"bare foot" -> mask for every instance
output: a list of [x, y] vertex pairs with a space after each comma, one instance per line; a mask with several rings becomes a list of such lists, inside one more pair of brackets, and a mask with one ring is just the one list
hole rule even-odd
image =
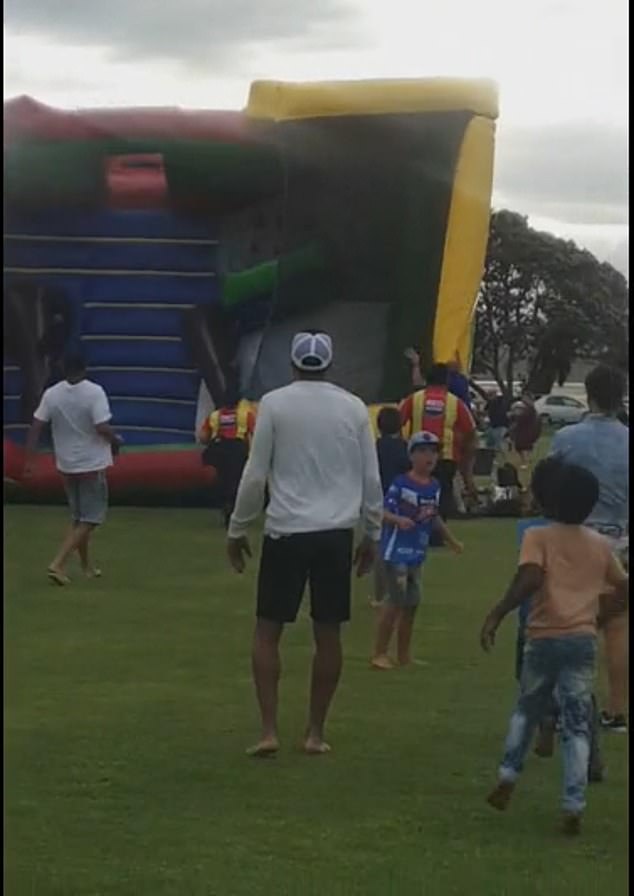
[[390, 670], [394, 668], [394, 665], [392, 661], [388, 656], [384, 655], [380, 655], [372, 658], [371, 663], [372, 668], [380, 670]]
[[51, 566], [47, 569], [47, 574], [50, 582], [59, 586], [64, 586], [70, 584], [70, 580], [66, 574], [59, 568]]
[[279, 750], [279, 741], [274, 737], [262, 738], [258, 743], [246, 750], [247, 756], [253, 758], [271, 758], [275, 756]]
[[312, 736], [309, 736], [304, 742], [303, 749], [306, 754], [311, 755], [323, 755], [331, 752], [331, 746], [320, 738]]

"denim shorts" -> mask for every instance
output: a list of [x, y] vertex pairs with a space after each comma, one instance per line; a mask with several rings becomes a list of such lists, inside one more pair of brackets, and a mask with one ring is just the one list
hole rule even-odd
[[64, 476], [65, 490], [73, 522], [100, 525], [105, 521], [108, 505], [108, 488], [105, 470], [93, 473], [81, 475]]
[[393, 564], [385, 562], [385, 576], [387, 588], [387, 594], [386, 603], [403, 608], [415, 608], [419, 605], [421, 598], [421, 588], [420, 584], [421, 572], [421, 567]]

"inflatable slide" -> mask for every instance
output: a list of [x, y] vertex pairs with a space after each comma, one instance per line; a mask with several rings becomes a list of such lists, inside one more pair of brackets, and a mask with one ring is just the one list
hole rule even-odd
[[21, 445], [42, 389], [59, 379], [63, 354], [79, 350], [87, 360], [90, 377], [106, 389], [125, 447], [109, 478], [114, 501], [196, 501], [208, 493], [214, 471], [202, 466], [194, 438], [198, 422], [221, 401], [227, 384], [238, 379], [245, 399], [256, 402], [263, 393], [289, 381], [288, 342], [294, 330], [319, 326], [331, 332], [336, 348], [335, 379], [371, 404], [399, 399], [410, 386], [402, 349], [414, 344], [426, 359], [469, 358], [472, 317], [488, 235], [497, 98], [489, 83], [438, 80], [308, 84], [254, 83], [246, 110], [236, 113], [163, 109], [59, 111], [24, 97], [4, 103], [5, 228], [4, 233], [4, 424], [5, 478], [17, 498], [46, 501], [62, 495], [50, 452], [41, 453], [33, 480], [21, 481]]

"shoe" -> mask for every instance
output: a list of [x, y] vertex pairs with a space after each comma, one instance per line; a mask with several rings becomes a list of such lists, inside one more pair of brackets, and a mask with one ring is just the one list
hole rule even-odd
[[599, 783], [603, 783], [605, 779], [606, 775], [605, 768], [603, 765], [595, 765], [590, 767], [588, 773], [588, 781], [590, 784]]
[[562, 820], [562, 824], [561, 828], [564, 835], [572, 837], [577, 836], [581, 833], [581, 821], [582, 817], [580, 813], [564, 812]]
[[509, 803], [515, 787], [514, 782], [504, 781], [500, 781], [492, 792], [487, 796], [487, 803], [491, 806], [499, 811], [505, 811]]
[[624, 715], [619, 715], [612, 717], [603, 711], [600, 717], [600, 726], [607, 732], [624, 734], [628, 732], [628, 728], [627, 721]]

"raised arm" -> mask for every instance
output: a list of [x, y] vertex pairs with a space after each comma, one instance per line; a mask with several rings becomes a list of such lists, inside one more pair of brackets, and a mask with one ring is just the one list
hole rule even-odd
[[413, 348], [409, 348], [405, 350], [404, 354], [406, 358], [410, 363], [411, 367], [411, 375], [412, 385], [414, 389], [419, 389], [424, 387], [425, 383], [421, 368], [420, 357], [417, 351]]

